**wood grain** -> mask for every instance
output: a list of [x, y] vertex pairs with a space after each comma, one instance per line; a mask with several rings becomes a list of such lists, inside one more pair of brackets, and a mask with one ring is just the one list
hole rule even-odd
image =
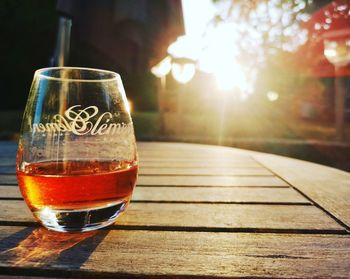
[[350, 173], [321, 165], [274, 155], [260, 154], [256, 154], [255, 156], [257, 160], [271, 169], [318, 204], [333, 215], [340, 220], [350, 228]]
[[[147, 187], [137, 186], [134, 192], [132, 200], [134, 201], [173, 202], [225, 202], [260, 203], [299, 203], [304, 204], [310, 202], [297, 192], [290, 188], [238, 188], [194, 187]], [[22, 198], [18, 186], [0, 186], [0, 198], [15, 199]]]
[[212, 145], [193, 143], [166, 142], [137, 142], [139, 154], [145, 154], [150, 153], [154, 154], [169, 153], [167, 154], [174, 153], [186, 153], [210, 155], [225, 156], [234, 156], [238, 157], [240, 156], [244, 157], [250, 156], [244, 150], [235, 148], [220, 146], [216, 145]]
[[[176, 161], [160, 162], [148, 161], [140, 163], [140, 174], [153, 175], [222, 175], [273, 175], [270, 171], [256, 163], [248, 164], [242, 164], [238, 163], [234, 164], [216, 163], [215, 164], [207, 162], [182, 162]], [[14, 165], [8, 165], [2, 161], [2, 165], [0, 165], [0, 174], [15, 174], [16, 169]]]
[[309, 235], [234, 233], [188, 232], [137, 231], [122, 230], [100, 231], [93, 234], [76, 235], [55, 233], [41, 229], [28, 229], [24, 227], [0, 227], [0, 271], [16, 275], [41, 275], [46, 274], [67, 277], [84, 277], [118, 276], [144, 278], [161, 278], [168, 277], [172, 278], [193, 277], [209, 278], [244, 277], [283, 278], [346, 278], [350, 276], [349, 270], [350, 254], [350, 240], [349, 236], [327, 235]]
[[[278, 235], [229, 234], [201, 233], [196, 234], [190, 233], [146, 233], [144, 238], [135, 239], [140, 235], [135, 233], [129, 238], [126, 231], [123, 235], [116, 235], [112, 232], [99, 246], [97, 250], [90, 256], [88, 261], [82, 266], [83, 270], [100, 270], [99, 265], [105, 266], [104, 261], [112, 262], [111, 258], [107, 256], [113, 255], [122, 248], [126, 255], [122, 252], [117, 259], [113, 257], [113, 263], [118, 262], [118, 267], [110, 266], [107, 271], [126, 273], [170, 275], [215, 276], [255, 276], [278, 277], [322, 277], [320, 276], [331, 277], [349, 276], [348, 264], [350, 259], [349, 252], [350, 238], [299, 236], [295, 237]], [[123, 257], [122, 262], [118, 260]], [[127, 239], [123, 238], [124, 234]]]
[[15, 166], [0, 166], [0, 173], [3, 174], [13, 174], [14, 176], [15, 172]]
[[203, 187], [136, 187], [133, 197], [133, 201], [166, 201], [189, 202], [228, 202], [275, 203], [308, 203], [310, 202], [294, 190], [290, 188], [229, 188]]
[[172, 157], [168, 155], [166, 156], [159, 156], [155, 154], [152, 155], [154, 156], [148, 155], [140, 156], [139, 158], [140, 162], [150, 162], [148, 161], [157, 162], [188, 162], [199, 163], [203, 162], [208, 163], [213, 165], [218, 164], [239, 164], [237, 163], [243, 164], [247, 163], [248, 164], [256, 164], [256, 161], [251, 158], [246, 156], [241, 158], [237, 158], [227, 157], [226, 158], [220, 157], [213, 157], [201, 156], [199, 157], [192, 154], [187, 154], [190, 152], [186, 152], [186, 156], [180, 156], [178, 153], [178, 156], [174, 156]]
[[281, 186], [288, 187], [287, 183], [277, 177], [261, 176], [262, 177], [246, 176], [235, 176], [237, 177], [229, 176], [212, 177], [208, 176], [139, 176], [137, 184], [139, 185], [160, 186], [214, 186], [231, 187], [229, 186], [238, 187], [246, 187], [250, 186], [261, 187], [277, 187]]
[[260, 164], [254, 161], [246, 161], [242, 162], [238, 161], [228, 161], [224, 162], [219, 160], [215, 161], [197, 160], [190, 160], [192, 161], [184, 160], [142, 160], [142, 157], [140, 161], [140, 166], [149, 168], [152, 167], [160, 168], [167, 167], [178, 168], [176, 167], [185, 168], [185, 167], [192, 168], [221, 168], [261, 168]]
[[[320, 210], [313, 206], [297, 205], [299, 206], [244, 204], [197, 204], [185, 203], [181, 204], [175, 203], [147, 203], [139, 202], [130, 204], [127, 213], [119, 217], [116, 225], [121, 226], [154, 227], [215, 228], [229, 229], [240, 228], [274, 229], [293, 230], [326, 230], [345, 231], [342, 227]], [[24, 202], [16, 200], [1, 200], [0, 222], [32, 222], [34, 221]]]
[[173, 156], [174, 157], [189, 158], [194, 158], [198, 157], [203, 158], [221, 158], [244, 159], [251, 159], [250, 154], [242, 152], [231, 152], [236, 149], [226, 148], [222, 148], [218, 146], [207, 146], [193, 145], [193, 148], [186, 146], [188, 144], [184, 144], [179, 148], [172, 144], [170, 144], [170, 148], [162, 148], [156, 147], [157, 143], [147, 143], [151, 146], [148, 150], [144, 148], [139, 148], [138, 152], [140, 156], [164, 158]]
[[5, 157], [10, 157], [14, 155], [12, 154], [16, 154], [17, 148], [17, 142], [15, 141], [1, 141], [0, 149], [0, 153]]
[[18, 186], [5, 186], [1, 185], [0, 188], [0, 199], [3, 198], [15, 198], [17, 199], [22, 197]]
[[257, 175], [262, 176], [271, 176], [273, 175], [270, 171], [265, 168], [259, 167], [261, 168], [233, 168], [223, 167], [219, 168], [215, 167], [207, 168], [182, 167], [170, 168], [162, 167], [154, 168], [144, 167], [140, 165], [139, 175], [178, 175], [195, 176], [199, 175], [206, 176], [234, 176], [236, 175], [253, 176]]
[[343, 228], [316, 207], [310, 206], [261, 205], [231, 204], [196, 204], [132, 203], [127, 214], [123, 215], [117, 223], [121, 225], [154, 226], [169, 226], [192, 227], [227, 228], [265, 228], [272, 229], [327, 230], [344, 230]]
[[[7, 158], [2, 156], [0, 162], [0, 166], [11, 166], [15, 167], [16, 162], [15, 153], [13, 153], [11, 157]], [[0, 153], [1, 155], [1, 151]]]
[[[66, 234], [51, 232], [41, 228], [33, 227], [35, 221], [20, 196], [17, 185], [15, 175], [4, 175], [11, 172], [16, 147], [14, 143], [0, 144], [0, 154], [5, 156], [0, 166], [0, 198], [0, 257], [0, 275], [26, 276], [91, 278], [105, 276], [113, 277], [164, 278], [198, 277], [207, 278], [247, 277], [282, 278], [350, 278], [350, 238], [347, 229], [322, 210], [312, 204], [288, 184], [289, 183], [346, 224], [350, 224], [350, 184], [349, 174], [325, 167], [304, 162], [276, 156], [223, 147], [176, 143], [139, 143], [141, 174], [136, 188], [133, 200], [127, 212], [119, 218], [116, 224], [106, 229], [91, 233]], [[20, 223], [30, 227], [17, 227]], [[286, 205], [270, 203], [291, 203]]]
[[17, 185], [16, 175], [12, 174], [0, 174], [0, 185]]

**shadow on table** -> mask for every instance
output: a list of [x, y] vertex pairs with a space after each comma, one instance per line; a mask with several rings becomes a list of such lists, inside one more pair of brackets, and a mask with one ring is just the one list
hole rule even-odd
[[[26, 268], [39, 267], [44, 268], [46, 267], [62, 269], [69, 267], [70, 270], [79, 269], [89, 257], [99, 244], [106, 236], [109, 232], [104, 230], [81, 233], [60, 233], [46, 230], [45, 228], [26, 228], [0, 240], [0, 263], [14, 267]], [[12, 268], [10, 271], [16, 272]]]

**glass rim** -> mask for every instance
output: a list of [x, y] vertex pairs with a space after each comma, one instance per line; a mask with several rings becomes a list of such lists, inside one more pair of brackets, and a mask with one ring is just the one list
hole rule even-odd
[[[112, 71], [95, 68], [81, 67], [71, 67], [62, 66], [58, 67], [47, 67], [36, 70], [34, 76], [38, 76], [45, 79], [52, 80], [60, 81], [81, 82], [105, 82], [117, 80], [120, 80], [120, 75], [117, 73]], [[112, 77], [97, 79], [81, 79], [67, 78], [55, 77], [45, 74], [44, 72], [50, 70], [83, 70], [93, 72], [97, 72], [104, 73], [112, 75]]]

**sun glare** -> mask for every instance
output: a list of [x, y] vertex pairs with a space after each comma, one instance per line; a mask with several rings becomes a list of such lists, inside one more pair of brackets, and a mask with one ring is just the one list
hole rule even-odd
[[126, 107], [128, 112], [131, 113], [133, 110], [133, 104], [131, 100], [127, 99]]
[[183, 84], [187, 83], [188, 82], [192, 79], [195, 73], [195, 65], [191, 63], [187, 63], [183, 64], [173, 63], [172, 68], [172, 74], [175, 79], [179, 82]]
[[151, 68], [151, 72], [156, 76], [159, 78], [161, 78], [167, 75], [170, 71], [172, 66], [171, 63], [171, 58], [168, 56], [167, 56], [157, 65]]
[[235, 63], [227, 63], [225, 64], [221, 64], [221, 67], [218, 67], [213, 73], [215, 77], [217, 84], [219, 90], [228, 91], [228, 90], [237, 89], [241, 92], [245, 92], [247, 89], [247, 83], [245, 75], [242, 69], [239, 64]]
[[[215, 8], [213, 4], [210, 0], [201, 1], [201, 12], [196, 12], [195, 17], [193, 12], [198, 10], [198, 1], [188, 0], [183, 0], [184, 18], [186, 30], [186, 36], [180, 38], [168, 48], [170, 55], [177, 57], [187, 57], [197, 60], [197, 68], [201, 71], [212, 74], [216, 81], [218, 89], [222, 91], [238, 90], [242, 94], [248, 90], [248, 81], [242, 66], [238, 62], [239, 50], [237, 47], [237, 38], [235, 30], [236, 26], [231, 23], [223, 23], [217, 26], [210, 24], [215, 14]], [[173, 73], [178, 70], [184, 72], [185, 69], [173, 69]], [[187, 71], [190, 72], [189, 68]]]
[[[265, 61], [267, 53], [272, 55], [276, 50], [272, 48], [266, 50], [266, 45], [276, 43], [284, 51], [293, 51], [307, 40], [307, 32], [300, 29], [298, 22], [293, 20], [293, 12], [302, 10], [306, 5], [300, 0], [294, 9], [285, 9], [289, 4], [280, 7], [276, 1], [260, 2], [256, 5], [256, 11], [249, 14], [249, 20], [238, 20], [244, 6], [243, 1], [231, 7], [232, 1], [192, 0], [182, 0], [186, 36], [179, 38], [168, 50], [170, 55], [174, 57], [186, 57], [196, 60], [196, 69], [211, 74], [215, 77], [219, 90], [237, 92], [247, 98], [253, 91], [259, 68]], [[283, 35], [288, 39], [280, 41], [281, 27], [289, 25], [283, 29]], [[304, 13], [298, 13], [303, 21], [308, 20]], [[330, 57], [335, 54], [333, 50], [326, 50]], [[230, 16], [227, 15], [230, 10]]]
[[207, 26], [209, 22], [213, 17], [216, 11], [216, 10], [211, 0], [182, 0], [182, 4], [184, 17], [184, 22], [186, 34], [188, 36], [201, 36], [203, 32]]
[[267, 95], [267, 99], [271, 102], [274, 102], [278, 100], [279, 98], [279, 94], [277, 92], [273, 91], [268, 91], [266, 95]]

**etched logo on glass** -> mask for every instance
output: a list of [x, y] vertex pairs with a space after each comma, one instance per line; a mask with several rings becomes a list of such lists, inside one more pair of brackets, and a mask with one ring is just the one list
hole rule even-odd
[[31, 127], [31, 131], [36, 132], [70, 132], [76, 135], [112, 135], [119, 134], [123, 132], [127, 132], [129, 129], [133, 129], [132, 127], [132, 123], [127, 124], [123, 122], [119, 123], [110, 123], [114, 116], [111, 112], [105, 112], [99, 115], [99, 110], [97, 106], [89, 106], [85, 108], [81, 108], [81, 105], [74, 105], [69, 108], [65, 111], [63, 115], [59, 114], [54, 115], [53, 118], [54, 122], [48, 123], [34, 123]]

